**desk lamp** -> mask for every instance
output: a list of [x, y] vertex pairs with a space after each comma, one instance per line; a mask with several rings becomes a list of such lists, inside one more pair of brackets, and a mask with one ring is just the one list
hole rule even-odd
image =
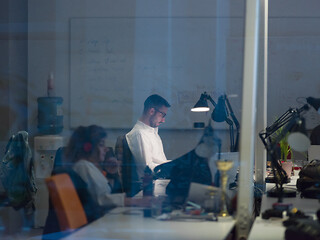
[[210, 95], [205, 92], [202, 94], [201, 94], [200, 98], [195, 105], [191, 110], [193, 112], [207, 112], [211, 109], [208, 106], [207, 100], [209, 100], [215, 108], [216, 104]]
[[[205, 92], [201, 94], [200, 98], [193, 108], [192, 107], [191, 111], [196, 112], [205, 112], [211, 110], [208, 106], [207, 100], [209, 100], [215, 108], [212, 113], [211, 115], [211, 119], [216, 122], [225, 122], [229, 125], [230, 139], [230, 151], [233, 152], [237, 152], [239, 143], [238, 144], [240, 125], [237, 119], [234, 114], [233, 110], [229, 101], [226, 95], [225, 94], [219, 97], [218, 102], [218, 104], [216, 104], [210, 95]], [[237, 133], [236, 137], [236, 141], [234, 141], [234, 131], [233, 124], [235, 124]], [[229, 118], [229, 114], [231, 116], [232, 120]]]
[[306, 99], [308, 104], [311, 105], [320, 115], [320, 98], [317, 98], [309, 97], [307, 98]]
[[[278, 202], [281, 203], [284, 197], [295, 197], [297, 192], [288, 190], [283, 188], [283, 184], [288, 181], [288, 177], [285, 171], [282, 169], [281, 164], [278, 159], [276, 148], [281, 139], [283, 139], [288, 132], [289, 134], [288, 139], [288, 143], [292, 149], [299, 151], [306, 151], [310, 145], [310, 141], [308, 137], [304, 135], [305, 131], [304, 126], [304, 120], [301, 116], [301, 113], [309, 109], [309, 107], [306, 103], [304, 106], [298, 109], [294, 109], [290, 108], [278, 119], [270, 126], [263, 131], [259, 133], [259, 137], [260, 137], [270, 157], [272, 169], [275, 180], [276, 185], [276, 189], [268, 191], [268, 196], [273, 197], [278, 197]], [[278, 130], [282, 127], [284, 128], [279, 134]]]

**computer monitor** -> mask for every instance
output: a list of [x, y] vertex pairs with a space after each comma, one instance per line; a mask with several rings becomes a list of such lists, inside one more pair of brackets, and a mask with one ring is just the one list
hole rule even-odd
[[310, 147], [309, 145], [308, 152], [308, 160], [309, 162], [315, 159], [320, 159], [320, 145], [311, 145]]

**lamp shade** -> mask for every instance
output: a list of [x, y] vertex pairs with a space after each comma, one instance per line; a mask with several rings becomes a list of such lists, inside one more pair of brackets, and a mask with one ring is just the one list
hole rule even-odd
[[319, 112], [320, 115], [320, 98], [318, 98], [308, 97], [307, 99], [307, 103], [312, 106], [315, 110]]
[[309, 147], [311, 144], [310, 140], [307, 136], [307, 134], [305, 126], [305, 122], [304, 118], [301, 118], [297, 120], [295, 126], [292, 128], [288, 137], [288, 143], [292, 149], [296, 151], [301, 152], [307, 151]]
[[309, 147], [311, 144], [310, 140], [307, 136], [302, 133], [298, 132], [293, 132], [295, 133], [291, 133], [288, 137], [288, 143], [292, 149], [296, 151], [301, 152], [307, 151]]
[[222, 122], [226, 121], [228, 115], [225, 102], [224, 96], [220, 96], [218, 100], [218, 102], [215, 108], [212, 113], [212, 119], [216, 122]]
[[210, 110], [210, 108], [208, 106], [207, 99], [205, 95], [203, 94], [201, 94], [201, 96], [197, 103], [195, 105], [191, 110], [193, 112], [206, 112]]

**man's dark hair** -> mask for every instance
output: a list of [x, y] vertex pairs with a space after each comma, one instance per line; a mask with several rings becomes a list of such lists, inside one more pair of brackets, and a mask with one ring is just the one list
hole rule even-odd
[[153, 94], [146, 99], [144, 103], [144, 113], [146, 113], [149, 109], [154, 108], [162, 108], [160, 107], [164, 106], [168, 108], [172, 106], [162, 97], [156, 94]]

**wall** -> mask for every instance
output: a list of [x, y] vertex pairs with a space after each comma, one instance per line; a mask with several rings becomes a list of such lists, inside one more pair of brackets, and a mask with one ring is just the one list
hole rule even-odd
[[[96, 123], [108, 128], [121, 128], [133, 125], [142, 112], [142, 104], [146, 97], [152, 93], [157, 93], [165, 97], [172, 104], [162, 128], [171, 129], [193, 129], [193, 122], [207, 122], [207, 114], [194, 113], [189, 111], [202, 93], [208, 91], [217, 102], [216, 97], [222, 94], [214, 85], [219, 82], [226, 82], [225, 93], [241, 96], [242, 91], [241, 70], [241, 64], [231, 64], [235, 62], [241, 63], [243, 58], [243, 22], [240, 17], [222, 19], [215, 17], [139, 17], [132, 18], [127, 17], [89, 18], [71, 18], [70, 25], [70, 120], [71, 127]], [[240, 116], [241, 101], [232, 101], [235, 114]], [[220, 68], [217, 63], [225, 64], [225, 77], [218, 77]], [[223, 51], [222, 56], [217, 59], [217, 48], [221, 44]], [[221, 36], [217, 35], [220, 27], [229, 29]]]
[[[21, 130], [26, 130], [28, 125], [27, 114], [28, 105], [27, 98], [27, 73], [28, 69], [27, 58], [28, 49], [27, 44], [27, 18], [28, 14], [27, 7], [27, 2], [23, 2], [14, 0], [3, 0], [1, 3], [0, 14], [1, 18], [0, 45], [0, 122], [0, 159], [2, 160], [5, 152], [5, 148], [11, 136]], [[32, 224], [24, 215], [23, 211], [15, 211], [13, 208], [1, 206], [0, 223], [1, 229], [0, 236], [15, 234], [28, 227]], [[3, 197], [5, 191], [0, 181], [0, 192]]]
[[[185, 1], [131, 1], [127, 0], [115, 1], [60, 1], [45, 3], [37, 0], [29, 2], [29, 82], [29, 113], [28, 127], [33, 135], [37, 134], [37, 109], [36, 98], [46, 94], [46, 83], [47, 75], [52, 70], [55, 74], [57, 95], [63, 97], [64, 124], [65, 128], [63, 135], [70, 136], [70, 65], [69, 24], [71, 18], [110, 17], [175, 17], [232, 16], [241, 19], [244, 12], [244, 1], [200, 1], [191, 0]], [[273, 1], [269, 3], [269, 42], [268, 91], [268, 124], [270, 124], [290, 107], [298, 107], [302, 105], [296, 101], [297, 97], [306, 97], [310, 96], [319, 97], [320, 89], [317, 79], [319, 75], [319, 48], [318, 33], [319, 14], [316, 10], [320, 3], [314, 0], [305, 5], [299, 1], [287, 1]], [[163, 141], [169, 158], [173, 158], [187, 151], [197, 143], [201, 135], [201, 130], [162, 130]], [[216, 71], [214, 79], [228, 79], [228, 72], [224, 61], [217, 61], [214, 66], [220, 71]], [[311, 109], [307, 114], [307, 126], [311, 128], [320, 122], [319, 116]], [[113, 145], [117, 136], [122, 134], [129, 130], [130, 126], [126, 129], [108, 129], [110, 145]], [[223, 91], [234, 81], [241, 81], [241, 79], [232, 79], [228, 83], [224, 81], [214, 81], [214, 88]], [[223, 142], [223, 150], [228, 151], [228, 131], [218, 130]], [[220, 60], [225, 56], [221, 41], [215, 57]], [[216, 33], [220, 35], [228, 34], [228, 30], [221, 29]], [[242, 62], [235, 61], [231, 64], [236, 64], [241, 72]], [[236, 101], [241, 101], [240, 95]]]
[[28, 107], [27, 98], [27, 73], [28, 69], [27, 64], [27, 55], [28, 51], [27, 44], [27, 3], [22, 3], [19, 1], [2, 1], [0, 13], [1, 19], [0, 48], [0, 106], [0, 159], [1, 159], [5, 151], [5, 147], [10, 137], [18, 131], [27, 129], [28, 122], [27, 119], [27, 111]]
[[[55, 75], [56, 94], [63, 97], [64, 125], [65, 129], [62, 135], [69, 136], [70, 132], [70, 63], [69, 27], [70, 18], [83, 17], [133, 17], [137, 16], [144, 17], [165, 17], [169, 16], [178, 17], [191, 17], [216, 16], [216, 1], [203, 1], [200, 6], [197, 1], [127, 1], [57, 1], [45, 4], [40, 1], [29, 1], [29, 39], [29, 77], [30, 81], [29, 86], [29, 107], [30, 111], [29, 120], [29, 128], [33, 135], [37, 135], [37, 106], [36, 101], [37, 97], [46, 96], [46, 83], [48, 72], [53, 71]], [[190, 150], [194, 147], [201, 137], [202, 130], [160, 130], [160, 135], [162, 135], [165, 149], [169, 158], [174, 158]], [[121, 129], [108, 129], [110, 145], [114, 145], [116, 137], [128, 131], [132, 126]], [[243, 14], [243, 1], [239, 1], [230, 11], [227, 6], [219, 6], [223, 10], [218, 14], [222, 14], [234, 11], [238, 16], [237, 9], [241, 9], [240, 16]], [[229, 141], [228, 132], [223, 130], [219, 130], [224, 141], [224, 149], [228, 150]], [[192, 99], [193, 105], [197, 100], [200, 94]], [[224, 83], [221, 83], [220, 89], [225, 88]], [[140, 107], [143, 102], [138, 102]]]

